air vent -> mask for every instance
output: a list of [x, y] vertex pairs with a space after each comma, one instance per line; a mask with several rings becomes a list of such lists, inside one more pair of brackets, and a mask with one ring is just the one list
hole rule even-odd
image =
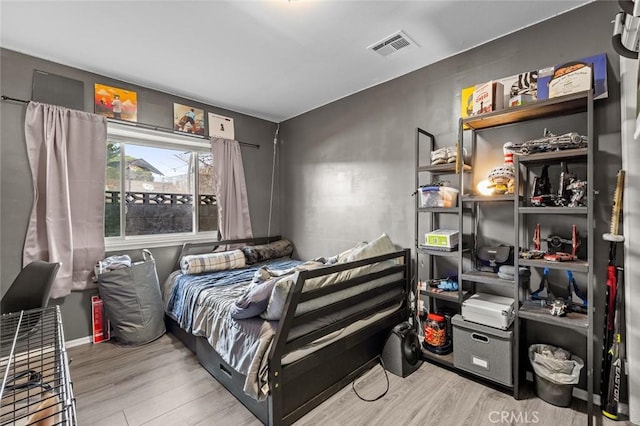
[[399, 31], [368, 47], [371, 50], [382, 56], [386, 57], [401, 50], [410, 50], [411, 47], [417, 47], [416, 43], [411, 40], [403, 31]]

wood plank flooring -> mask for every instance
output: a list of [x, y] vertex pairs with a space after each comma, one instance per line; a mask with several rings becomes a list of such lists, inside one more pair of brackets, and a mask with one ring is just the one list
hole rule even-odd
[[[68, 350], [71, 360], [71, 373], [76, 401], [79, 425], [121, 426], [154, 425], [261, 425], [253, 415], [201, 367], [193, 354], [174, 336], [168, 334], [152, 343], [137, 347], [123, 347], [108, 343], [83, 345]], [[516, 401], [510, 395], [431, 364], [425, 362], [418, 371], [404, 379], [389, 374], [389, 392], [377, 402], [366, 402], [359, 399], [349, 385], [300, 420], [295, 425], [421, 425], [500, 425], [531, 424], [555, 426], [560, 425], [586, 425], [586, 403], [575, 399], [570, 408], [555, 407], [537, 398], [530, 391], [523, 400]], [[377, 365], [356, 382], [356, 389], [363, 398], [372, 399], [384, 392], [386, 385], [382, 368]], [[625, 424], [604, 419], [604, 425]]]

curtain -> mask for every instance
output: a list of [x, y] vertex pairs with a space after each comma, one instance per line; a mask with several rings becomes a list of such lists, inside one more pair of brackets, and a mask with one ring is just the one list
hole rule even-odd
[[219, 138], [212, 138], [212, 150], [215, 180], [214, 184], [216, 190], [218, 210], [218, 228], [222, 238], [227, 240], [233, 239], [249, 238], [253, 237], [250, 217], [244, 171], [240, 147], [238, 141]]
[[25, 123], [25, 133], [28, 157], [34, 184], [34, 201], [26, 236], [22, 263], [26, 265], [36, 260], [62, 263], [53, 285], [50, 298], [66, 297], [72, 290], [82, 290], [91, 285], [90, 276], [96, 261], [104, 257], [104, 199], [106, 164], [106, 117], [52, 105], [30, 102], [27, 108]]

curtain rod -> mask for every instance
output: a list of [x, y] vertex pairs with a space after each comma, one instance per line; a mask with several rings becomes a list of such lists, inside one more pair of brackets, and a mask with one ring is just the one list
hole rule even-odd
[[[184, 132], [177, 132], [173, 129], [160, 126], [153, 125], [145, 123], [133, 122], [108, 118], [107, 119], [108, 122], [117, 123], [128, 125], [134, 127], [140, 127], [153, 130], [160, 131], [167, 133], [175, 134], [179, 134], [192, 137], [199, 139], [208, 139], [207, 137], [198, 135], [191, 134]], [[10, 96], [1, 95], [2, 100], [17, 102], [19, 103], [28, 104], [30, 101], [9, 97]], [[258, 149], [260, 148], [260, 144], [255, 144], [238, 141], [239, 144], [242, 145]]]

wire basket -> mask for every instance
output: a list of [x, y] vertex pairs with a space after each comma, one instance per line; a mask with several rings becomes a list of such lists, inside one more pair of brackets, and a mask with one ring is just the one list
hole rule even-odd
[[2, 381], [0, 392], [0, 425], [76, 425], [76, 414], [68, 367], [68, 358], [65, 348], [61, 316], [58, 305], [46, 308], [12, 313], [0, 316], [0, 369]]

